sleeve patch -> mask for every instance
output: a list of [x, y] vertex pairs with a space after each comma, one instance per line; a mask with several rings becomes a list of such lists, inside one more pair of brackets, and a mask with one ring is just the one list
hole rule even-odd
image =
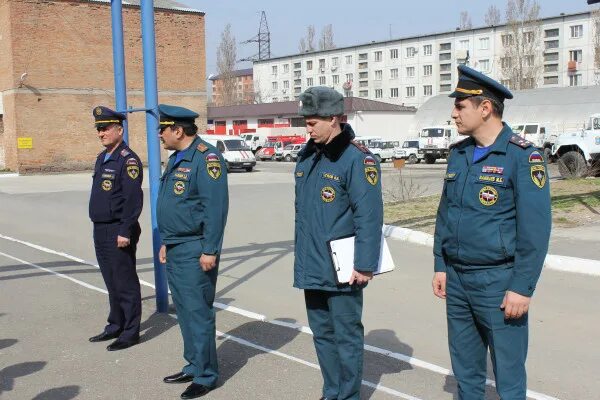
[[538, 150], [534, 151], [529, 155], [529, 163], [543, 163], [544, 161], [544, 159]]
[[365, 168], [365, 175], [366, 179], [370, 184], [374, 186], [377, 184], [378, 180], [378, 172], [376, 167], [372, 166], [368, 166], [366, 167]]
[[533, 183], [541, 189], [545, 186], [547, 179], [546, 171], [544, 166], [542, 165], [533, 165], [531, 166], [530, 167], [530, 175], [533, 182]]
[[134, 158], [129, 158], [128, 160], [127, 158], [126, 165], [129, 166], [138, 166], [138, 163], [136, 159]]
[[205, 158], [207, 163], [212, 162], [218, 162], [220, 161], [218, 155], [214, 153], [209, 153]]
[[136, 165], [128, 165], [127, 168], [127, 173], [130, 178], [134, 180], [139, 176], [139, 167]]
[[371, 156], [369, 155], [364, 158], [364, 164], [367, 165], [376, 165], [376, 160]]

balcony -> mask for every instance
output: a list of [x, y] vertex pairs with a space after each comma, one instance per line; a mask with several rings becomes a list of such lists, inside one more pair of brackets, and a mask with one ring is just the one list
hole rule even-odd
[[577, 66], [578, 62], [576, 61], [568, 61], [567, 70], [569, 73], [573, 73], [577, 71]]

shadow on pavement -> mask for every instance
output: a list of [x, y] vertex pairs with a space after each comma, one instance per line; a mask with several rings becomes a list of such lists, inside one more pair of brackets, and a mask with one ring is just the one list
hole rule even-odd
[[11, 391], [14, 386], [15, 379], [35, 373], [43, 369], [47, 363], [43, 361], [38, 361], [34, 362], [25, 362], [6, 367], [0, 370], [0, 395], [5, 391]]
[[10, 347], [18, 342], [18, 340], [16, 339], [0, 339], [0, 349], [2, 349]]
[[[413, 368], [409, 363], [368, 351], [364, 351], [364, 366], [363, 379], [374, 383], [379, 384], [383, 375], [398, 374], [405, 370], [412, 370]], [[389, 329], [376, 329], [369, 332], [365, 337], [365, 344], [371, 344], [376, 343], [383, 344], [385, 348], [397, 353], [412, 357], [413, 353], [413, 348], [409, 345], [400, 341], [395, 332]], [[373, 388], [363, 386], [361, 399], [370, 399], [376, 390]]]
[[[444, 388], [443, 386], [444, 391], [453, 395], [453, 400], [459, 400], [457, 382], [455, 376], [446, 376], [445, 381]], [[496, 392], [495, 388], [486, 384], [485, 393], [485, 400], [500, 400], [500, 398]], [[488, 379], [494, 379], [492, 372], [493, 368], [488, 354], [488, 364], [487, 369], [488, 375]]]
[[177, 320], [173, 318], [167, 313], [158, 313], [156, 312], [151, 315], [146, 320], [141, 323], [140, 328], [141, 335], [140, 338], [140, 343], [148, 342], [154, 338], [167, 331], [174, 326], [177, 325]]
[[65, 386], [47, 390], [35, 396], [32, 400], [69, 400], [74, 398], [78, 396], [80, 392], [80, 386]]
[[[248, 341], [271, 350], [278, 350], [295, 339], [299, 335], [299, 331], [294, 329], [272, 325], [268, 323], [257, 321], [252, 321], [239, 326], [226, 334]], [[218, 354], [220, 374], [219, 386], [223, 385], [240, 371], [248, 362], [253, 357], [265, 354], [265, 352], [257, 349], [240, 344], [234, 341], [219, 337], [218, 340], [222, 342], [218, 349]], [[277, 320], [287, 323], [294, 324], [297, 320], [284, 318]]]

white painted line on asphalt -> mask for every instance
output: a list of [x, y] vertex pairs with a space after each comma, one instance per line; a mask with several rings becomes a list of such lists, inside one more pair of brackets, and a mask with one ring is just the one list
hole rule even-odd
[[[567, 256], [554, 255], [548, 254], [544, 263], [544, 267], [551, 270], [555, 270], [564, 272], [585, 274], [595, 276], [600, 276], [600, 261]], [[399, 240], [430, 247], [433, 247], [433, 235], [427, 233], [390, 225], [384, 225], [383, 229], [385, 237], [390, 237]]]
[[[422, 360], [409, 356], [400, 353], [396, 353], [389, 350], [369, 345], [364, 345], [365, 350], [390, 357], [391, 358], [406, 362], [413, 366], [429, 370], [436, 373], [447, 376], [454, 376], [450, 370]], [[270, 320], [264, 315], [245, 310], [222, 303], [214, 302], [214, 307], [256, 320], [297, 330], [312, 335], [310, 328], [299, 324], [276, 320]], [[98, 268], [98, 266], [71, 255], [46, 248], [45, 247], [0, 234], [0, 238], [25, 245], [47, 253], [58, 255], [72, 260]], [[527, 396], [536, 400], [560, 400], [560, 399], [530, 390], [527, 390]], [[385, 236], [388, 237], [388, 228], [405, 229], [386, 225], [384, 228]], [[140, 279], [141, 284], [155, 289], [154, 285]], [[487, 385], [495, 386], [495, 381], [487, 379], [486, 382]], [[67, 278], [76, 281], [78, 281], [71, 278]]]
[[76, 279], [64, 274], [59, 273], [50, 269], [46, 268], [40, 266], [23, 260], [5, 253], [1, 252], [0, 251], [0, 255], [26, 265], [42, 270], [46, 272], [57, 276], [61, 278], [69, 280], [82, 286], [99, 292], [105, 294], [109, 293], [104, 289], [102, 289], [87, 283]]
[[10, 178], [19, 177], [19, 174], [17, 173], [6, 173], [4, 174], [0, 174], [0, 178]]

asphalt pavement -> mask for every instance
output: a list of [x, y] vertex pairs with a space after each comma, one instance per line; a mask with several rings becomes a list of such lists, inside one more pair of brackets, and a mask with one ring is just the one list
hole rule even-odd
[[[95, 262], [90, 223], [87, 214], [90, 173], [44, 176], [0, 177], [0, 398], [5, 399], [176, 399], [186, 386], [162, 384], [162, 377], [182, 368], [182, 345], [175, 314], [156, 314], [148, 200], [141, 219], [143, 232], [138, 252], [138, 272], [143, 285], [142, 343], [122, 352], [107, 352], [103, 343], [88, 343], [87, 338], [102, 331], [108, 309], [105, 288]], [[293, 241], [293, 164], [259, 163], [256, 173], [230, 173], [230, 210], [216, 295], [218, 348], [221, 376], [218, 389], [209, 394], [206, 399], [319, 399], [321, 379], [300, 291], [292, 287]], [[364, 320], [367, 347], [362, 399], [456, 399], [456, 387], [450, 371], [443, 302], [431, 295], [432, 259], [431, 248], [390, 239], [390, 250], [399, 267], [392, 273], [376, 278], [365, 291]], [[594, 340], [600, 327], [598, 277], [548, 270], [543, 273], [530, 312], [530, 348], [528, 361], [529, 399], [597, 399], [600, 388], [596, 374], [600, 351]], [[413, 174], [431, 194], [439, 190], [445, 164], [409, 166], [401, 174]], [[493, 373], [489, 371], [490, 384], [486, 400], [497, 399], [492, 387]], [[395, 173], [390, 166], [384, 165], [383, 182]]]

